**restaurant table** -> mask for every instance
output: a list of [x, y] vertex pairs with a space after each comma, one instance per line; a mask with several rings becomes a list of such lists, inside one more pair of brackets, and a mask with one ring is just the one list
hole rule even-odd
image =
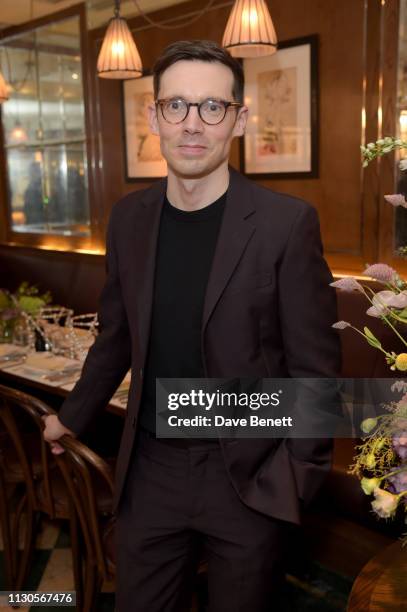
[[[66, 397], [72, 389], [80, 375], [80, 371], [71, 377], [67, 376], [59, 381], [48, 379], [46, 373], [42, 374], [38, 363], [49, 363], [54, 369], [49, 373], [61, 371], [64, 367], [81, 366], [82, 362], [62, 357], [57, 357], [45, 352], [39, 353], [29, 352], [21, 347], [9, 344], [10, 345], [0, 345], [0, 383], [7, 385], [8, 383], [14, 387], [22, 386], [37, 389], [50, 395], [62, 397]], [[124, 417], [126, 413], [127, 393], [130, 381], [130, 373], [125, 378], [121, 385], [123, 391], [120, 400], [113, 397], [105, 409], [119, 416]], [[15, 363], [4, 359], [4, 354], [18, 352], [25, 353], [27, 357], [19, 363]], [[30, 364], [30, 359], [36, 362], [34, 365]]]
[[348, 601], [347, 612], [407, 612], [407, 546], [403, 547], [399, 540], [385, 548], [367, 563], [356, 578]]

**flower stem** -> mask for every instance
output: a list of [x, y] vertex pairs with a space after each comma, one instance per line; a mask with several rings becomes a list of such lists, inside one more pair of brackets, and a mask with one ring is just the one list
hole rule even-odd
[[[369, 341], [369, 339], [367, 335], [362, 332], [357, 328], [351, 325], [349, 326], [356, 331], [365, 338], [366, 341]], [[391, 358], [393, 356], [380, 346], [378, 346], [374, 347], [382, 351], [387, 357]]]
[[404, 467], [396, 470], [395, 470], [381, 477], [380, 480], [386, 479], [394, 475], [407, 471], [407, 466]]

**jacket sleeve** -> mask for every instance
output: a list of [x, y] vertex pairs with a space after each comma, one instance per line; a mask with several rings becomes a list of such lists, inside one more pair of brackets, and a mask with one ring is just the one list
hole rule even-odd
[[[333, 279], [324, 257], [317, 211], [312, 207], [306, 204], [300, 211], [293, 224], [281, 262], [279, 273], [279, 307], [282, 335], [289, 376], [293, 378], [328, 378], [335, 379], [340, 376], [341, 364], [341, 349], [337, 331], [332, 328], [332, 324], [337, 320], [337, 306], [335, 289], [329, 286]], [[307, 504], [314, 497], [330, 468], [333, 443], [331, 438], [291, 438], [284, 440], [284, 445], [289, 454], [297, 486], [298, 498]], [[337, 405], [338, 398], [335, 394], [336, 385], [333, 380], [331, 396], [327, 397], [332, 406]]]
[[114, 239], [114, 211], [110, 219], [107, 233], [106, 250], [106, 265], [107, 277], [100, 297], [98, 313], [100, 326], [100, 331], [86, 358], [80, 379], [63, 404], [58, 416], [63, 425], [80, 435], [86, 430], [90, 423], [100, 411], [104, 409], [131, 365], [131, 343], [127, 315], [123, 304]]

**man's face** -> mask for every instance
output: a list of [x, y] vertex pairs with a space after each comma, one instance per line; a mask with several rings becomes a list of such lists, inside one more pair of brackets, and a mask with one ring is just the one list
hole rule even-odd
[[[208, 175], [228, 160], [232, 139], [243, 134], [247, 119], [247, 108], [229, 108], [223, 121], [216, 125], [207, 125], [199, 116], [197, 107], [191, 107], [185, 120], [177, 124], [170, 124], [163, 117], [160, 107], [151, 106], [149, 110], [150, 130], [159, 136], [162, 155], [166, 159], [169, 169], [182, 178], [196, 178]], [[200, 102], [212, 98], [234, 102], [232, 93], [233, 85], [233, 73], [228, 67], [218, 62], [188, 61], [181, 60], [172, 65], [161, 75], [158, 99], [182, 98], [189, 102]]]

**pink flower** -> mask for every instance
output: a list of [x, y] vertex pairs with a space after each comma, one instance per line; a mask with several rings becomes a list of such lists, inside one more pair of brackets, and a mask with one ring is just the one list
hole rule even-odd
[[377, 317], [381, 317], [384, 312], [385, 311], [375, 308], [377, 307], [371, 306], [366, 312], [366, 313], [368, 316]]
[[[395, 392], [396, 391], [400, 392], [407, 393], [407, 382], [403, 380], [397, 380], [391, 387], [391, 391]], [[407, 401], [407, 395], [406, 395], [401, 399]]]
[[379, 263], [368, 266], [364, 271], [363, 274], [372, 278], [380, 282], [385, 282], [383, 283], [391, 282], [398, 278], [397, 272], [392, 268], [386, 264]]
[[390, 290], [383, 290], [375, 294], [372, 299], [373, 304], [366, 312], [369, 316], [378, 317], [388, 314], [389, 308], [396, 308], [401, 309], [407, 307], [407, 293], [403, 291], [402, 293], [397, 294]]
[[407, 202], [403, 194], [393, 194], [391, 195], [385, 195], [384, 197], [386, 201], [396, 207], [401, 206], [407, 208]]
[[342, 320], [333, 324], [332, 327], [336, 329], [342, 330], [346, 328], [352, 326], [347, 322]]
[[330, 286], [346, 291], [352, 291], [356, 290], [363, 293], [363, 287], [352, 277], [345, 277], [331, 283], [330, 282]]
[[394, 292], [393, 297], [388, 300], [387, 304], [392, 307], [401, 309], [406, 307], [407, 305], [407, 292], [405, 291], [401, 291], [403, 292], [397, 294], [395, 293]]
[[378, 317], [382, 316], [387, 314], [389, 310], [389, 303], [395, 295], [392, 291], [388, 290], [383, 290], [375, 294], [372, 299], [373, 304], [366, 312], [369, 316]]
[[374, 491], [375, 500], [372, 503], [372, 507], [378, 516], [382, 518], [390, 518], [395, 512], [399, 501], [397, 496], [385, 490], [379, 488], [375, 488]]
[[392, 444], [394, 449], [398, 455], [403, 461], [407, 460], [407, 431], [403, 431], [392, 437]]

